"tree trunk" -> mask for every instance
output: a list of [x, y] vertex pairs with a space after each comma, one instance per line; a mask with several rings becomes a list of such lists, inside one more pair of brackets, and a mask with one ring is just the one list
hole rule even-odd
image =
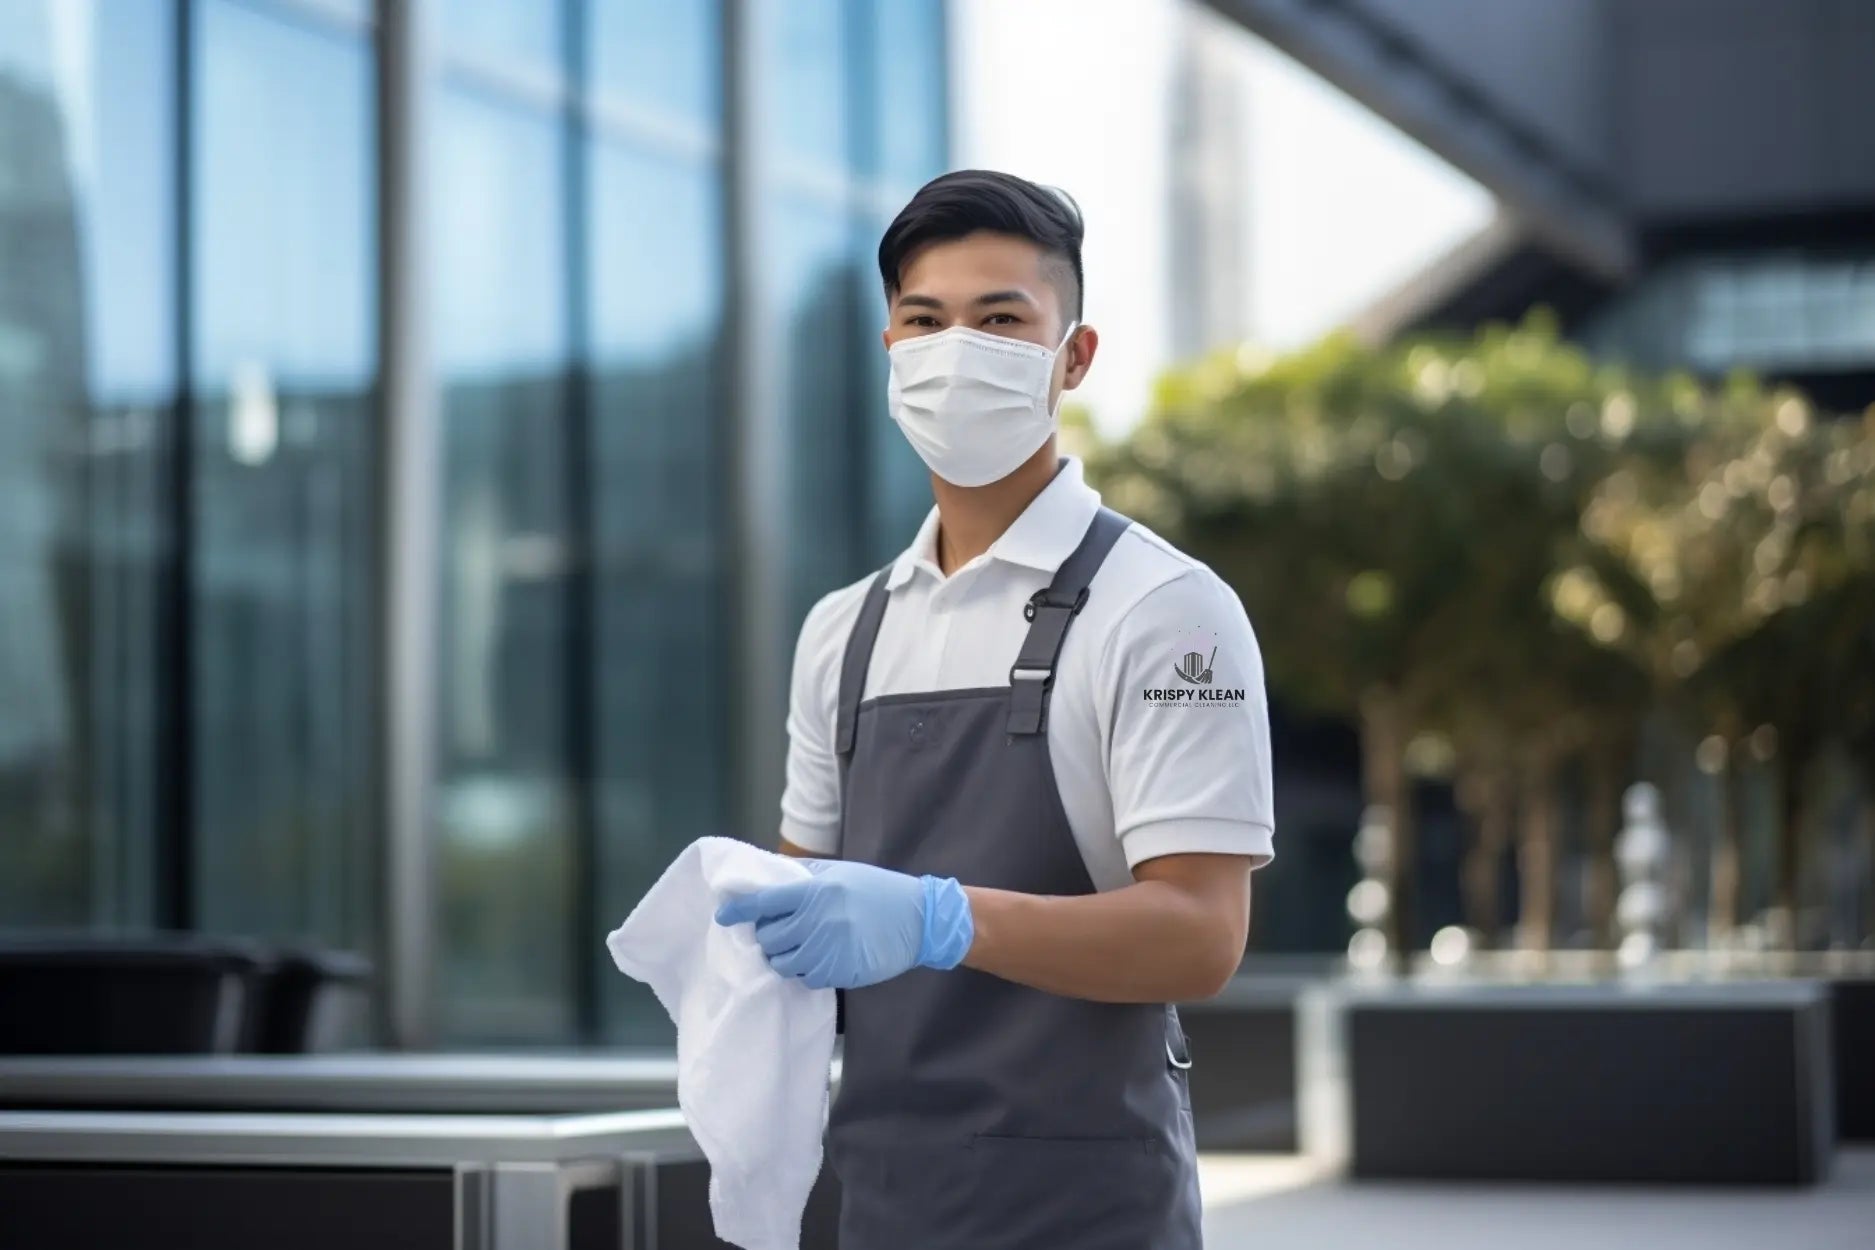
[[1613, 916], [1618, 883], [1614, 849], [1615, 839], [1623, 820], [1622, 795], [1632, 762], [1631, 741], [1624, 735], [1617, 735], [1613, 741], [1593, 751], [1589, 761], [1589, 810], [1586, 823], [1588, 867], [1585, 895], [1585, 918], [1596, 947], [1609, 949], [1614, 943]]
[[1709, 947], [1723, 947], [1740, 922], [1741, 855], [1744, 802], [1743, 773], [1738, 760], [1736, 746], [1728, 740], [1726, 765], [1720, 781], [1718, 835], [1711, 858], [1707, 928]]
[[1803, 944], [1800, 915], [1804, 858], [1804, 827], [1808, 809], [1808, 799], [1805, 790], [1813, 754], [1803, 743], [1792, 743], [1784, 752], [1778, 779], [1778, 848], [1775, 902], [1785, 918], [1791, 950], [1800, 949]]
[[1503, 852], [1509, 838], [1512, 812], [1512, 790], [1500, 769], [1484, 766], [1469, 770], [1461, 785], [1464, 802], [1473, 825], [1473, 841], [1465, 856], [1463, 872], [1464, 898], [1467, 924], [1478, 934], [1482, 945], [1496, 946], [1502, 925], [1499, 885]]
[[1414, 932], [1413, 883], [1417, 862], [1410, 784], [1405, 767], [1406, 726], [1404, 713], [1395, 690], [1379, 686], [1363, 695], [1360, 708], [1363, 784], [1367, 803], [1388, 809], [1393, 836], [1389, 889], [1391, 904], [1387, 938], [1401, 972], [1407, 970]]
[[1558, 828], [1555, 756], [1546, 748], [1537, 750], [1526, 763], [1523, 773], [1522, 827], [1519, 850], [1520, 908], [1517, 942], [1522, 949], [1548, 952], [1552, 945], [1554, 928], [1556, 839]]
[[1862, 835], [1864, 844], [1865, 863], [1869, 870], [1869, 877], [1864, 883], [1862, 938], [1866, 941], [1875, 942], [1875, 772], [1863, 777], [1863, 792], [1861, 810]]

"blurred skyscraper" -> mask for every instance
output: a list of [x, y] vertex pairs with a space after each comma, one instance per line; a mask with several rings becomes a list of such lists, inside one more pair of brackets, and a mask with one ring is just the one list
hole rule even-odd
[[[884, 560], [929, 506], [922, 468], [885, 421], [874, 245], [889, 214], [949, 160], [946, 24], [942, 0], [410, 0], [8, 0], [0, 25], [0, 927], [164, 925], [365, 948], [389, 977], [389, 1015], [406, 1037], [518, 1043], [661, 1036], [663, 1014], [603, 965], [602, 937], [678, 847], [705, 832], [773, 836], [791, 638], [812, 599]], [[407, 564], [427, 527], [436, 558]]]
[[1120, 435], [1145, 414], [1161, 371], [1194, 352], [1245, 339], [1276, 350], [1299, 345], [1332, 328], [1490, 217], [1491, 197], [1472, 181], [1339, 91], [1246, 32], [1221, 5], [1195, 0], [948, 0], [954, 33], [958, 163], [1010, 169], [1069, 189], [1086, 211], [1087, 318], [1102, 332], [1101, 359], [1072, 400], [1090, 408], [1101, 431]]
[[1176, 52], [1169, 86], [1171, 93], [1168, 240], [1172, 354], [1183, 359], [1254, 337], [1250, 316], [1249, 219], [1254, 203], [1248, 176], [1250, 136], [1246, 123], [1248, 63], [1239, 33], [1208, 9], [1192, 2], [1177, 6]]
[[5, 601], [26, 608], [0, 637], [0, 771], [19, 777], [39, 758], [59, 751], [70, 739], [69, 710], [59, 696], [62, 661], [59, 596], [61, 473], [83, 426], [75, 418], [83, 397], [83, 330], [75, 215], [61, 119], [49, 101], [11, 80], [0, 78], [0, 149], [8, 154], [8, 175], [0, 184], [0, 258], [9, 279], [0, 289], [0, 353], [11, 365], [0, 378], [0, 401], [17, 417], [0, 423], [0, 523]]

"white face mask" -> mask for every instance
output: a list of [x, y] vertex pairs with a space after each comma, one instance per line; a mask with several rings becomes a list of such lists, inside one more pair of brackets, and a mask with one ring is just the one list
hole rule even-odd
[[890, 348], [889, 410], [893, 419], [934, 474], [960, 487], [982, 486], [1007, 476], [1033, 455], [1055, 429], [1055, 411], [1049, 400], [1056, 360], [1080, 324], [1074, 322], [1056, 350], [960, 326], [937, 333], [901, 340]]

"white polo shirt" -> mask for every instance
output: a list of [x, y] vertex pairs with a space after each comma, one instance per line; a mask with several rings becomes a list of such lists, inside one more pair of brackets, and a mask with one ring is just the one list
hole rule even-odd
[[[1118, 540], [1090, 587], [1087, 604], [1066, 633], [1049, 710], [1046, 741], [1063, 805], [1093, 883], [1103, 891], [1133, 883], [1132, 867], [1167, 854], [1205, 852], [1247, 855], [1258, 868], [1272, 859], [1273, 809], [1267, 705], [1258, 643], [1238, 597], [1210, 570], [1137, 523]], [[1101, 502], [1071, 457], [1048, 486], [987, 551], [944, 578], [935, 559], [938, 515], [934, 508], [888, 575], [890, 598], [868, 670], [864, 697], [1005, 685], [1027, 628], [1022, 608], [1081, 541]], [[839, 768], [834, 748], [840, 671], [845, 648], [871, 577], [820, 599], [803, 624], [794, 662], [788, 729], [790, 741], [780, 832], [810, 853], [836, 854], [841, 800]]]

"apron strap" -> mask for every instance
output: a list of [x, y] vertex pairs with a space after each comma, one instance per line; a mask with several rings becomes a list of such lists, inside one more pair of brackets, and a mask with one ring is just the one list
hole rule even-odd
[[[871, 655], [888, 601], [887, 583], [892, 565], [878, 572], [870, 585], [844, 650], [837, 704], [836, 735], [836, 757], [839, 765], [841, 805], [840, 843], [833, 854], [837, 857], [843, 854], [846, 801], [846, 773], [856, 742], [856, 726], [858, 707], [861, 702]], [[836, 989], [835, 1035], [844, 1035], [845, 1005], [844, 991]]]
[[874, 645], [888, 601], [887, 583], [892, 567], [888, 566], [875, 576], [869, 587], [847, 642], [842, 664], [837, 705], [835, 754], [843, 760], [851, 756], [855, 748], [857, 714]]
[[1023, 612], [1031, 624], [1010, 674], [1011, 693], [1008, 732], [1012, 735], [1033, 735], [1045, 732], [1048, 703], [1060, 650], [1070, 623], [1086, 602], [1090, 584], [1121, 534], [1132, 524], [1128, 518], [1102, 506], [1079, 545], [1059, 567], [1051, 584], [1031, 597]]

